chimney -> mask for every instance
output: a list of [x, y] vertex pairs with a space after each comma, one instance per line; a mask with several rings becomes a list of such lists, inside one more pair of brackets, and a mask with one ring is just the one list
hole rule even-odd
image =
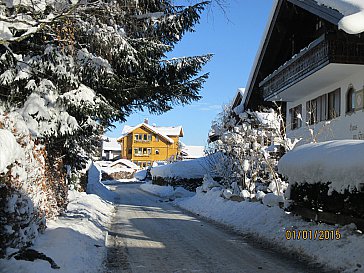
[[149, 122], [148, 118], [145, 118], [144, 121], [145, 124], [148, 124]]

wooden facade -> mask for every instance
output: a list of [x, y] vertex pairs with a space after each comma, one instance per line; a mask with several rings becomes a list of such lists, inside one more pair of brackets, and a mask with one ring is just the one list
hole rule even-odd
[[179, 138], [183, 136], [183, 131], [181, 130], [177, 135], [165, 135], [157, 132], [158, 126], [154, 131], [152, 126], [142, 124], [124, 136], [118, 139], [121, 145], [121, 157], [130, 160], [141, 167], [151, 166], [156, 161], [160, 161], [175, 160], [179, 153]]

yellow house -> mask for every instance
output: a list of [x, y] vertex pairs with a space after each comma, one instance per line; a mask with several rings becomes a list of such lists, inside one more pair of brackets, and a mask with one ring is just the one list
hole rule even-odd
[[147, 121], [145, 122], [133, 127], [127, 126], [123, 127], [122, 136], [117, 140], [121, 145], [121, 157], [130, 160], [141, 167], [151, 166], [156, 161], [163, 161], [176, 159], [179, 152], [179, 138], [184, 136], [182, 126], [170, 127], [164, 127], [149, 125]]

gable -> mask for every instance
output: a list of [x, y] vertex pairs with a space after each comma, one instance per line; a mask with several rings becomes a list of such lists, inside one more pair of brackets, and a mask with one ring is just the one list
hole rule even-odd
[[247, 98], [245, 104], [245, 109], [259, 110], [259, 106], [272, 107], [271, 103], [264, 101], [258, 84], [279, 67], [289, 60], [316, 39], [322, 35], [324, 30], [331, 29], [336, 32], [339, 20], [344, 16], [337, 11], [320, 5], [315, 0], [279, 0], [276, 1], [259, 50], [247, 84]]

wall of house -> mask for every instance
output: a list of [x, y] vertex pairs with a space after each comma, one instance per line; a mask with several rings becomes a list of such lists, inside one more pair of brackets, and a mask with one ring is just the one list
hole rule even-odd
[[[301, 139], [300, 144], [312, 142], [314, 140], [319, 142], [331, 140], [348, 139], [364, 139], [364, 111], [362, 106], [360, 109], [350, 113], [347, 113], [347, 94], [351, 85], [355, 91], [364, 90], [364, 73], [360, 72], [347, 78], [332, 84], [320, 90], [313, 92], [309, 95], [293, 102], [288, 102], [287, 105], [286, 121], [287, 131], [287, 137]], [[333, 91], [338, 88], [341, 88], [340, 101], [340, 116], [328, 121], [322, 121], [308, 126], [306, 102]], [[297, 105], [302, 104], [302, 127], [297, 129], [291, 130], [291, 116], [289, 110]]]
[[[144, 127], [139, 127], [127, 136], [123, 138], [123, 145], [124, 143], [123, 152], [124, 158], [126, 157], [128, 159], [139, 165], [145, 166], [152, 165], [154, 161], [163, 161], [168, 160], [177, 156], [178, 152], [178, 146], [179, 136], [168, 136], [175, 141], [173, 144], [169, 143], [167, 140]], [[136, 140], [134, 136], [138, 134], [152, 134], [152, 140]], [[147, 149], [147, 153], [136, 154], [134, 149], [139, 149], [143, 150]], [[129, 149], [131, 149], [131, 154], [129, 153]]]

